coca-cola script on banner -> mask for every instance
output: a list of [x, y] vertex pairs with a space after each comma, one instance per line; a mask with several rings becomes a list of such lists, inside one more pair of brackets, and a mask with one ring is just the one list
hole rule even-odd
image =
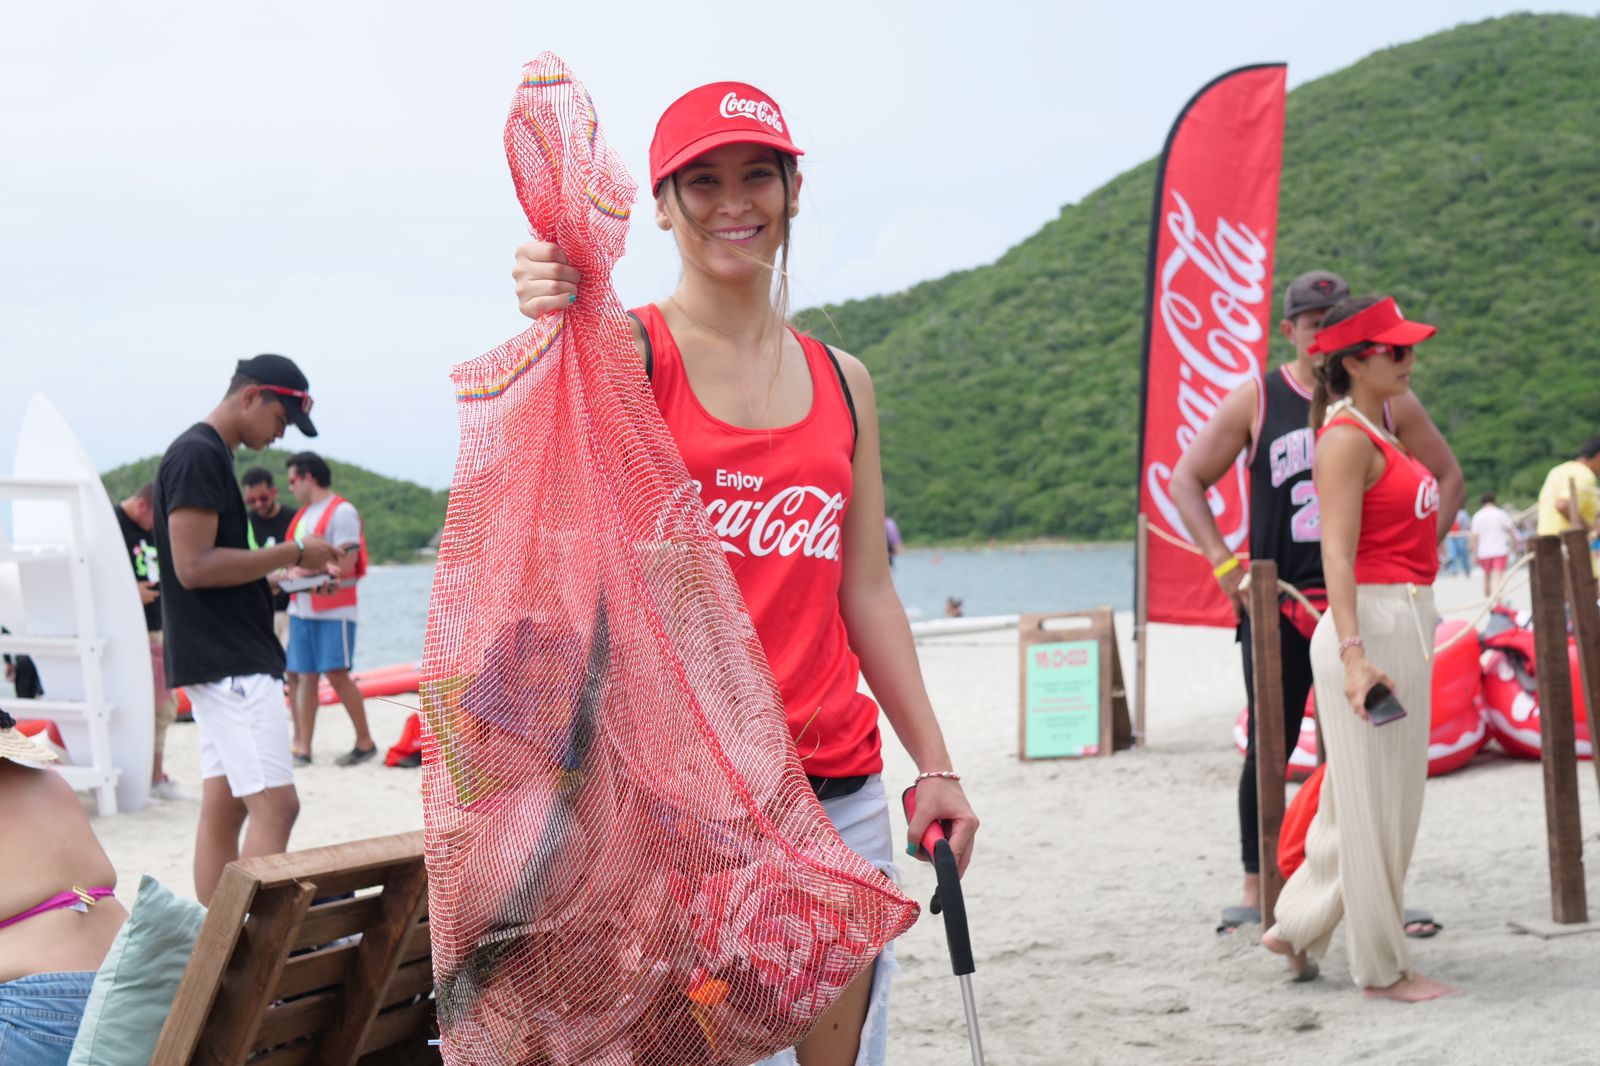
[[[1240, 68], [1216, 79], [1192, 98], [1171, 129], [1158, 180], [1148, 268], [1139, 505], [1150, 526], [1147, 570], [1148, 620], [1178, 624], [1234, 626], [1234, 613], [1211, 575], [1210, 562], [1160, 535], [1193, 544], [1169, 494], [1172, 470], [1226, 394], [1249, 380], [1261, 383], [1273, 321], [1271, 293], [1285, 98], [1285, 65], [1275, 64]], [[1207, 497], [1224, 539], [1235, 552], [1248, 548], [1249, 490], [1243, 454]]]

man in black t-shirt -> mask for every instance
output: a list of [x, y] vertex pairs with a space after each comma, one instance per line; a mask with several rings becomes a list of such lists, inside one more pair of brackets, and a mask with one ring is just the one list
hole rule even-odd
[[284, 852], [299, 809], [289, 750], [288, 713], [281, 694], [285, 652], [272, 632], [270, 573], [290, 567], [325, 568], [337, 554], [328, 542], [310, 535], [252, 552], [247, 514], [236, 480], [232, 454], [241, 443], [260, 450], [280, 438], [291, 422], [308, 436], [315, 436], [308, 381], [292, 361], [280, 355], [261, 355], [239, 362], [223, 399], [204, 420], [189, 428], [166, 449], [155, 479], [154, 530], [164, 573], [160, 601], [167, 642], [164, 661], [170, 684], [186, 686], [200, 734], [203, 791], [194, 865], [196, 896], [208, 905], [225, 866], [234, 859]]
[[153, 542], [154, 508], [154, 484], [150, 481], [113, 508], [128, 551], [144, 610], [150, 646], [154, 694], [154, 746], [151, 797], [162, 800], [191, 800], [164, 771], [163, 760], [165, 736], [176, 715], [176, 700], [165, 679], [164, 652], [159, 586], [161, 578], [158, 552]]
[[[243, 496], [249, 511], [250, 546], [252, 550], [271, 547], [288, 539], [288, 531], [294, 516], [293, 511], [282, 506], [271, 471], [258, 466], [246, 471], [242, 478]], [[287, 645], [289, 625], [287, 613], [291, 594], [275, 590], [273, 598], [273, 622], [274, 632], [281, 644]]]

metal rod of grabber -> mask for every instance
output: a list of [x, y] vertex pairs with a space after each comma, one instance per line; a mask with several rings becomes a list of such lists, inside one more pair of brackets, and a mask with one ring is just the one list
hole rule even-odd
[[1534, 538], [1531, 582], [1536, 678], [1540, 718], [1541, 749], [1551, 883], [1552, 920], [1558, 924], [1580, 924], [1588, 921], [1577, 781], [1575, 730], [1566, 627], [1566, 570], [1561, 539], [1553, 534]]
[[1253, 721], [1257, 784], [1262, 929], [1270, 929], [1275, 921], [1275, 906], [1284, 882], [1278, 864], [1279, 838], [1286, 807], [1287, 739], [1284, 726], [1282, 670], [1277, 567], [1270, 559], [1250, 563], [1248, 603], [1250, 622], [1254, 702]]
[[[1591, 738], [1600, 740], [1600, 690], [1600, 602], [1600, 587], [1597, 583], [1585, 532], [1581, 529], [1574, 529], [1561, 535], [1566, 554], [1567, 590], [1580, 669], [1580, 676], [1590, 723]], [[1600, 783], [1600, 759], [1592, 759], [1598, 783]]]

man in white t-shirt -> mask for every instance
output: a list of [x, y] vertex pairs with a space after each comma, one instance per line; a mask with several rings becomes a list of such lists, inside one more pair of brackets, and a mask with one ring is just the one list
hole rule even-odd
[[1493, 586], [1503, 579], [1509, 556], [1518, 546], [1518, 535], [1510, 515], [1496, 504], [1496, 495], [1492, 492], [1485, 492], [1481, 498], [1482, 507], [1472, 516], [1470, 526], [1472, 555], [1483, 569], [1486, 597], [1493, 595]]
[[336, 759], [340, 766], [350, 766], [372, 759], [377, 750], [367, 722], [363, 696], [351, 676], [358, 615], [357, 586], [367, 567], [360, 515], [354, 507], [331, 490], [332, 473], [327, 463], [314, 452], [301, 452], [288, 459], [288, 485], [300, 507], [287, 532], [292, 541], [313, 534], [339, 547], [341, 554], [327, 570], [333, 581], [327, 588], [294, 592], [289, 607], [289, 637], [286, 660], [294, 724], [292, 751], [296, 765], [310, 765], [320, 677], [326, 676], [350, 717], [356, 733], [354, 749]]

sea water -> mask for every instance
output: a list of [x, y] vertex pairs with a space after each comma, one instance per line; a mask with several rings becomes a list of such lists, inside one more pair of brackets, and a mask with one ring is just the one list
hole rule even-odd
[[[948, 597], [959, 599], [966, 617], [1080, 609], [1108, 605], [1119, 611], [1131, 610], [1134, 578], [1133, 549], [1129, 543], [1078, 547], [1036, 546], [909, 550], [897, 557], [892, 573], [896, 589], [912, 620], [942, 617]], [[373, 567], [361, 583], [361, 614], [355, 660], [357, 670], [420, 659], [433, 576], [432, 564]]]

